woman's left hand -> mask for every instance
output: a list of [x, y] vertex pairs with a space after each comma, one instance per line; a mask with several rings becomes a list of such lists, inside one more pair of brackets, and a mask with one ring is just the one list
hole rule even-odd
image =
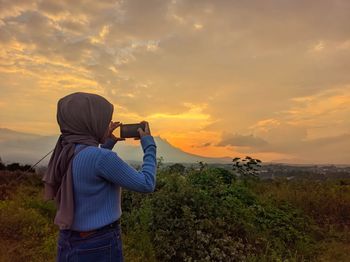
[[110, 123], [109, 130], [107, 138], [111, 138], [117, 141], [121, 141], [125, 140], [125, 138], [121, 138], [117, 137], [113, 134], [113, 131], [121, 125], [121, 122], [115, 122], [111, 121]]

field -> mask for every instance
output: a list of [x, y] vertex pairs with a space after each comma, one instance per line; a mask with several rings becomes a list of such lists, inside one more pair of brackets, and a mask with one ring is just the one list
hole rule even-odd
[[[184, 168], [179, 165], [171, 167], [159, 167], [155, 193], [143, 194], [123, 190], [122, 214], [123, 248], [126, 261], [350, 261], [350, 181], [345, 179], [324, 181], [308, 180], [295, 180], [277, 179], [269, 182], [251, 178], [237, 178], [234, 173], [224, 169], [202, 165], [198, 168]], [[54, 261], [56, 253], [56, 245], [58, 229], [53, 223], [55, 208], [54, 203], [42, 201], [43, 187], [40, 174], [17, 171], [0, 171], [0, 261]]]

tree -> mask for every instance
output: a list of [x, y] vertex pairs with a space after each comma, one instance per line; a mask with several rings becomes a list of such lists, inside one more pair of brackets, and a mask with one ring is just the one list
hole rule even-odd
[[[22, 165], [16, 162], [14, 163], [12, 163], [5, 166], [4, 164], [3, 166], [3, 170], [14, 171], [20, 170], [21, 171], [35, 173], [35, 169], [30, 167], [32, 166], [27, 164], [26, 165]], [[1, 169], [1, 163], [0, 165], [0, 171]]]
[[6, 167], [7, 170], [12, 171], [20, 170], [21, 168], [20, 164], [18, 163], [10, 163], [12, 164], [8, 164]]
[[185, 166], [179, 163], [176, 163], [174, 164], [170, 166], [169, 165], [169, 169], [170, 173], [183, 173], [185, 170]]
[[204, 162], [200, 161], [198, 162], [199, 166], [199, 171], [201, 172], [208, 167], [208, 164]]
[[6, 168], [5, 164], [2, 162], [2, 158], [0, 156], [0, 170], [5, 170]]
[[261, 160], [252, 158], [253, 157], [246, 156], [245, 160], [238, 157], [237, 157], [232, 160], [233, 163], [232, 168], [235, 173], [241, 178], [245, 180], [253, 179], [254, 180], [258, 179], [258, 174], [261, 167]]
[[161, 155], [158, 159], [157, 157], [157, 169], [161, 169], [159, 168], [163, 167], [164, 163], [163, 164], [164, 160], [164, 159]]

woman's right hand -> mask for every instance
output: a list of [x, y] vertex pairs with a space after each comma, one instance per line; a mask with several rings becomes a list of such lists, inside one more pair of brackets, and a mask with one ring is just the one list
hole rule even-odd
[[144, 136], [151, 135], [150, 129], [149, 127], [149, 123], [146, 121], [144, 121], [140, 122], [145, 124], [145, 130], [141, 129], [143, 128], [138, 128], [137, 131], [139, 132], [140, 136], [139, 138], [135, 138], [135, 140], [138, 140]]

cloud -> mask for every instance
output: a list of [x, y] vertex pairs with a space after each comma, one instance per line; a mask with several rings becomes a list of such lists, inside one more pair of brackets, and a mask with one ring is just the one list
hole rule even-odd
[[253, 135], [243, 135], [236, 134], [232, 135], [226, 135], [218, 144], [218, 146], [227, 146], [227, 145], [239, 147], [249, 147], [258, 148], [266, 146], [268, 143], [264, 140], [258, 137], [254, 137]]
[[[16, 119], [39, 119], [52, 129], [54, 122], [55, 101], [70, 92], [79, 91], [93, 92], [106, 96], [117, 107], [116, 116], [128, 120], [150, 117], [154, 122], [154, 132], [164, 132], [179, 144], [199, 146], [211, 141], [211, 150], [222, 140], [217, 150], [224, 150], [226, 145], [249, 148], [271, 153], [302, 154], [303, 142], [321, 138], [340, 136], [349, 132], [348, 103], [350, 76], [350, 47], [348, 15], [350, 11], [349, 1], [343, 0], [279, 1], [275, 0], [261, 1], [172, 1], [163, 0], [87, 1], [29, 1], [3, 1], [0, 13], [0, 88], [6, 100], [18, 98], [20, 112], [3, 105], [0, 122], [20, 126]], [[188, 104], [200, 108], [192, 128], [187, 119], [194, 115]], [[43, 108], [49, 108], [42, 117], [38, 117], [34, 95]], [[165, 131], [164, 122], [171, 127], [185, 127], [186, 131]], [[224, 130], [232, 137], [225, 141], [220, 137]], [[200, 132], [201, 137], [190, 140], [185, 137]], [[31, 112], [25, 118], [23, 112]]]
[[221, 141], [218, 145], [231, 147], [241, 153], [275, 153], [286, 154], [282, 161], [287, 161], [289, 156], [290, 162], [297, 161], [307, 163], [348, 163], [347, 157], [350, 152], [349, 148], [350, 142], [350, 122], [347, 117], [350, 113], [350, 90], [348, 85], [345, 85], [322, 91], [313, 95], [293, 98], [289, 109], [281, 111], [275, 114], [275, 118], [270, 118], [258, 121], [247, 129], [253, 134], [251, 135], [228, 135], [224, 133]]
[[199, 145], [193, 145], [190, 147], [197, 148], [203, 148], [211, 146], [213, 144], [211, 142], [207, 142]]
[[[284, 162], [293, 162], [297, 158], [299, 163], [334, 163], [341, 164], [348, 163], [348, 157], [350, 153], [350, 133], [344, 133], [339, 135], [333, 136], [322, 137], [314, 139], [306, 139], [298, 129], [290, 130], [282, 136], [281, 130], [287, 127], [273, 127], [265, 133], [265, 138], [270, 136], [270, 140], [266, 140], [260, 137], [256, 137], [252, 135], [225, 135], [217, 146], [234, 147], [240, 154], [251, 154], [266, 153], [285, 154]], [[299, 139], [297, 135], [290, 135], [293, 134], [299, 134]], [[288, 129], [293, 128], [289, 125]], [[277, 138], [273, 136], [277, 134]], [[277, 161], [276, 157], [274, 160]]]

